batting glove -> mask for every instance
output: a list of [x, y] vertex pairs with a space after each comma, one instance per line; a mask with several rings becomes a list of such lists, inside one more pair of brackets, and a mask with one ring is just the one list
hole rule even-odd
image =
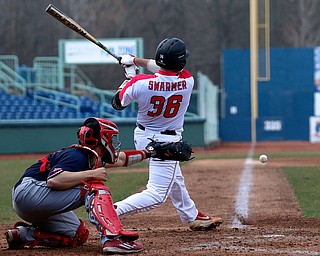
[[134, 65], [128, 66], [125, 67], [125, 71], [124, 74], [126, 78], [130, 80], [132, 78], [138, 74], [139, 72], [139, 70], [138, 66], [137, 66], [133, 64]]
[[131, 54], [127, 54], [129, 55], [120, 55], [121, 59], [120, 58], [119, 64], [124, 67], [126, 67], [130, 66], [135, 65], [134, 60], [135, 56]]

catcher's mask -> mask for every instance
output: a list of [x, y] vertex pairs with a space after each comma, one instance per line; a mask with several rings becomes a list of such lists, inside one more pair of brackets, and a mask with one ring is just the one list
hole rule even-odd
[[86, 146], [92, 149], [97, 146], [102, 145], [106, 150], [108, 154], [101, 156], [102, 160], [107, 163], [113, 163], [117, 160], [119, 152], [121, 147], [121, 143], [118, 138], [119, 131], [117, 125], [111, 121], [106, 119], [100, 118], [90, 117], [85, 120], [83, 124], [79, 129], [77, 133], [80, 146], [81, 145]]
[[156, 64], [159, 66], [169, 70], [178, 71], [182, 70], [186, 64], [186, 60], [189, 56], [189, 52], [186, 48], [184, 43], [181, 39], [177, 38], [166, 38], [159, 44], [156, 50], [155, 57]]

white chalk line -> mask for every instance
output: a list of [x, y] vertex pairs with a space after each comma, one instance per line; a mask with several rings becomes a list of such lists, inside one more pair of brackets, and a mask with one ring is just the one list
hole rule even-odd
[[[256, 145], [252, 144], [250, 150], [246, 159], [243, 171], [241, 177], [236, 201], [235, 206], [235, 214], [233, 218], [232, 225], [228, 227], [232, 229], [237, 228], [244, 228], [246, 227], [245, 223], [249, 216], [249, 211], [248, 209], [251, 179], [252, 179], [252, 168], [256, 161], [253, 160], [253, 157], [255, 146]], [[314, 251], [303, 250], [293, 249], [273, 249], [244, 246], [240, 246], [226, 245], [227, 242], [219, 241], [220, 242], [214, 241], [215, 242], [200, 243], [192, 245], [190, 244], [185, 248], [180, 249], [180, 251], [190, 251], [190, 249], [195, 250], [212, 250], [235, 251], [246, 253], [246, 252], [267, 253], [277, 254], [302, 255], [320, 255], [320, 252]], [[288, 235], [276, 234], [268, 234], [266, 235], [259, 235], [259, 238], [264, 239], [281, 239], [284, 237], [288, 238]], [[184, 230], [183, 227], [176, 228], [156, 227], [151, 230], [161, 231]], [[167, 253], [171, 251], [169, 247], [164, 250], [157, 250], [158, 253], [162, 251]], [[149, 230], [151, 229], [140, 228], [139, 231], [145, 230]], [[293, 237], [298, 239], [302, 237], [300, 237]], [[177, 251], [175, 247], [173, 251]], [[255, 227], [249, 227], [252, 229]], [[233, 236], [228, 238], [234, 238]]]
[[[235, 213], [233, 218], [231, 228], [246, 228], [246, 222], [249, 216], [249, 207], [248, 209], [249, 201], [249, 196], [251, 187], [252, 173], [253, 163], [254, 165], [253, 156], [255, 147], [255, 143], [252, 143], [246, 159], [243, 171], [240, 180], [235, 206]], [[233, 251], [251, 251], [263, 253], [287, 254], [314, 255], [320, 255], [320, 252], [313, 251], [299, 250], [292, 250], [282, 249], [284, 250], [276, 249], [268, 249], [253, 247], [231, 246], [224, 246], [219, 243], [214, 242], [210, 244], [199, 244], [194, 247], [204, 249], [221, 249]], [[279, 237], [283, 237], [280, 234]], [[276, 238], [277, 236], [273, 237]]]
[[[220, 250], [244, 252], [253, 252], [262, 253], [283, 254], [287, 254], [294, 255], [292, 254], [299, 255], [320, 255], [320, 252], [312, 251], [298, 250], [278, 249], [270, 249], [253, 247], [241, 246], [227, 246], [221, 245], [221, 242], [211, 242], [213, 243], [208, 243], [198, 244], [194, 246], [193, 247], [194, 250], [216, 250]], [[186, 248], [185, 250], [190, 250], [190, 248], [188, 249]]]
[[251, 186], [250, 186], [252, 175], [252, 169], [253, 157], [255, 146], [254, 142], [252, 143], [246, 159], [243, 171], [240, 180], [235, 206], [235, 214], [232, 221], [232, 227], [235, 228], [244, 228], [249, 215], [248, 209], [249, 199], [249, 195]]

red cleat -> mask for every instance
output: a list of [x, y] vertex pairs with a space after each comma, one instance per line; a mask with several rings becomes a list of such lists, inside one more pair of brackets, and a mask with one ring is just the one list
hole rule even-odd
[[203, 213], [199, 211], [196, 219], [193, 221], [189, 223], [189, 227], [194, 231], [204, 231], [213, 229], [217, 227], [223, 222], [222, 218], [218, 217], [212, 217], [204, 215]]
[[142, 251], [143, 249], [143, 245], [139, 242], [135, 242], [123, 239], [121, 237], [110, 241], [106, 241], [103, 247], [103, 252], [107, 254], [124, 254], [137, 253]]

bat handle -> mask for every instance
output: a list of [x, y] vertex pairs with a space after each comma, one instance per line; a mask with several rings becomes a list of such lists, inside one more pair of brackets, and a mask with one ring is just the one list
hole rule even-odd
[[121, 63], [121, 61], [122, 57], [117, 55], [114, 55], [114, 56], [118, 61], [120, 65]]
[[122, 60], [121, 56], [118, 55], [113, 52], [112, 52], [107, 49], [107, 52], [116, 59], [117, 59], [119, 63], [120, 65], [121, 58]]
[[102, 42], [96, 41], [96, 43], [99, 47], [103, 49], [109, 54], [113, 57], [118, 60], [118, 61], [120, 65], [121, 57], [116, 54], [108, 49], [108, 48], [101, 43]]

